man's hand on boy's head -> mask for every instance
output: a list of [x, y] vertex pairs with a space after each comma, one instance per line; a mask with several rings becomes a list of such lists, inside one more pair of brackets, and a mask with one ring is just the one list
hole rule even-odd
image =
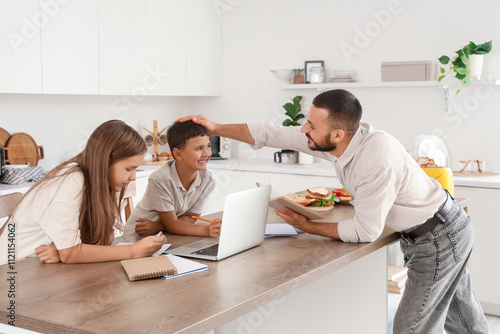
[[188, 115], [190, 116], [185, 116], [180, 118], [175, 121], [178, 122], [183, 122], [190, 121], [190, 120], [205, 127], [209, 132], [211, 135], [215, 131], [216, 125], [217, 124], [209, 120], [202, 115]]
[[135, 220], [140, 223], [135, 226], [135, 230], [138, 235], [142, 236], [146, 236], [156, 234], [161, 231], [163, 231], [163, 226], [161, 222], [157, 221], [152, 221], [141, 218], [139, 218]]

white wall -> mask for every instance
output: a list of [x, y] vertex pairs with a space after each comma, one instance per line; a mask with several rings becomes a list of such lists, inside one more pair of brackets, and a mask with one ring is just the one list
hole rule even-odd
[[[158, 132], [188, 111], [188, 98], [156, 97], [143, 98], [139, 97], [104, 96], [48, 95], [0, 94], [0, 126], [10, 133], [25, 132], [31, 135], [39, 146], [43, 146], [45, 153], [45, 158], [38, 163], [43, 169], [50, 169], [59, 163], [72, 157], [83, 150], [89, 136], [96, 127], [103, 122], [110, 119], [121, 119], [138, 131], [143, 135], [147, 134], [143, 127], [153, 131], [153, 120], [158, 120]], [[167, 151], [169, 147], [160, 145], [159, 152]], [[153, 152], [152, 145], [148, 151]]]
[[[396, 60], [430, 60], [445, 54], [449, 55], [470, 40], [480, 43], [493, 38], [493, 51], [485, 58], [484, 71], [493, 78], [500, 78], [500, 47], [500, 22], [497, 17], [500, 9], [500, 3], [494, 0], [477, 1], [473, 4], [447, 0], [438, 1], [380, 0], [349, 1], [335, 0], [221, 0], [212, 2], [223, 18], [223, 97], [214, 98], [148, 98], [129, 107], [120, 97], [106, 96], [20, 95], [0, 94], [0, 126], [12, 133], [27, 132], [45, 149], [46, 159], [39, 162], [42, 167], [49, 168], [80, 150], [88, 135], [103, 119], [120, 118], [145, 134], [141, 126], [152, 127], [152, 120], [157, 119], [161, 128], [185, 113], [202, 113], [219, 122], [243, 122], [261, 120], [280, 123], [284, 119], [282, 105], [295, 95], [304, 95], [303, 108], [306, 112], [317, 91], [286, 91], [273, 88], [276, 82], [268, 69], [303, 67], [304, 60], [324, 59], [328, 75], [334, 69], [353, 69], [357, 71], [359, 81], [380, 81], [380, 62]], [[447, 114], [444, 110], [443, 92], [438, 88], [358, 88], [351, 91], [359, 97], [364, 109], [364, 120], [393, 134], [409, 149], [413, 138], [420, 134], [437, 134], [443, 137], [448, 147], [452, 167], [457, 167], [457, 161], [463, 159], [485, 159], [489, 170], [500, 172], [500, 157], [496, 149], [500, 137], [496, 128], [499, 121], [500, 88], [494, 88], [494, 93], [489, 95], [484, 87], [470, 87], [451, 101], [452, 112]], [[357, 32], [368, 28], [372, 36], [349, 60], [340, 48], [343, 42], [355, 46], [358, 39]], [[273, 149], [264, 149], [254, 154], [258, 157], [272, 159]], [[234, 145], [234, 156], [243, 156], [249, 153], [239, 145]], [[381, 14], [390, 8], [396, 13], [388, 17]], [[377, 13], [383, 24], [378, 23], [373, 13]], [[464, 106], [464, 102], [477, 104]]]
[[[380, 81], [380, 63], [384, 61], [409, 60], [434, 60], [444, 54], [450, 55], [471, 40], [480, 43], [493, 39], [493, 50], [485, 59], [483, 77], [500, 78], [500, 22], [497, 18], [500, 6], [496, 0], [478, 1], [473, 4], [448, 0], [440, 1], [378, 0], [374, 1], [310, 0], [243, 0], [224, 3], [236, 3], [223, 12], [223, 99], [194, 99], [190, 101], [191, 112], [202, 112], [216, 121], [225, 122], [269, 121], [279, 123], [284, 119], [282, 105], [295, 95], [304, 95], [303, 109], [307, 111], [313, 98], [319, 92], [312, 90], [277, 90], [272, 87], [276, 82], [268, 70], [272, 69], [304, 67], [304, 60], [324, 60], [328, 75], [334, 69], [352, 69], [357, 71], [359, 81]], [[492, 94], [484, 87], [468, 87], [455, 98], [452, 90], [450, 105], [453, 112], [445, 113], [444, 94], [440, 88], [358, 88], [350, 90], [360, 99], [364, 109], [364, 120], [394, 135], [410, 150], [413, 137], [422, 134], [435, 134], [441, 136], [448, 148], [451, 166], [458, 169], [458, 159], [487, 159], [487, 169], [500, 172], [500, 157], [496, 148], [500, 139], [497, 128], [500, 118], [498, 107], [500, 100], [500, 88], [490, 87]], [[359, 45], [359, 31], [368, 29], [372, 36], [358, 52], [347, 56], [341, 49], [342, 44]], [[264, 149], [256, 153], [258, 157], [272, 159], [273, 149]], [[388, 17], [381, 13], [390, 13], [389, 9], [396, 13]], [[236, 155], [248, 155], [246, 149], [244, 153], [232, 152]], [[377, 17], [384, 22], [378, 24]]]

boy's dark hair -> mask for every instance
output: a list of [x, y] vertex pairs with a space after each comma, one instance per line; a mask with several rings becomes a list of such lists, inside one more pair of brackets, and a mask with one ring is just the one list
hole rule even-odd
[[353, 134], [357, 131], [362, 114], [362, 108], [357, 98], [351, 93], [345, 90], [339, 89], [327, 91], [318, 95], [314, 98], [312, 103], [315, 107], [327, 110], [329, 114], [329, 119], [332, 126], [336, 129], [342, 129], [349, 133]]
[[167, 133], [167, 139], [170, 150], [173, 155], [173, 148], [182, 149], [186, 144], [189, 139], [201, 136], [209, 136], [208, 130], [203, 126], [192, 121], [188, 121], [184, 122], [175, 122], [168, 128]]

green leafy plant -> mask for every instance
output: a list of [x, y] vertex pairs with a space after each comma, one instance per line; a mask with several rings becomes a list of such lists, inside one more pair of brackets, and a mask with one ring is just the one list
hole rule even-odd
[[293, 104], [291, 103], [287, 103], [282, 107], [286, 110], [285, 115], [286, 115], [291, 119], [288, 119], [284, 120], [282, 124], [285, 126], [298, 126], [302, 125], [297, 121], [305, 117], [301, 112], [301, 106], [300, 101], [302, 100], [302, 96], [297, 96], [292, 99]]
[[[469, 44], [460, 49], [455, 52], [457, 54], [452, 60], [449, 56], [444, 55], [438, 58], [439, 62], [443, 65], [448, 65], [448, 70], [442, 66], [440, 70], [442, 75], [438, 78], [438, 82], [448, 75], [455, 73], [455, 78], [461, 81], [463, 85], [469, 85], [470, 81], [470, 63], [469, 56], [475, 54], [482, 55], [486, 54], [490, 52], [492, 48], [492, 41], [486, 42], [482, 44], [477, 45], [471, 41]], [[457, 94], [461, 91], [458, 89], [456, 93]]]

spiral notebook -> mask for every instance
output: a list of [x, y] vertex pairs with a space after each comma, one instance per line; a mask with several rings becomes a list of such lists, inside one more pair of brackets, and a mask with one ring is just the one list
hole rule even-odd
[[158, 256], [154, 257], [149, 257], [134, 259], [126, 260], [122, 260], [121, 263], [131, 281], [141, 280], [177, 274], [177, 268], [170, 260], [167, 256]]

